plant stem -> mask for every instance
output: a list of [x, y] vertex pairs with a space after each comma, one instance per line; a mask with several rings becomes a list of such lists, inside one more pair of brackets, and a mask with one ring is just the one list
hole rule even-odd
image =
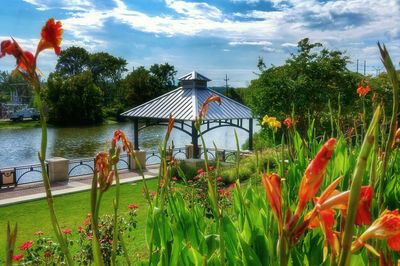
[[391, 116], [389, 134], [386, 142], [385, 149], [384, 153], [383, 166], [381, 174], [379, 202], [379, 206], [382, 207], [383, 203], [383, 188], [385, 187], [387, 179], [386, 175], [387, 167], [390, 156], [392, 149], [391, 147], [392, 145], [396, 129], [397, 114], [398, 110], [399, 100], [399, 83], [396, 70], [395, 69], [389, 54], [385, 46], [381, 47], [381, 46], [378, 42], [378, 46], [381, 54], [382, 61], [387, 71], [389, 77], [391, 81], [393, 90], [392, 110], [392, 114]]
[[114, 208], [114, 215], [113, 238], [112, 249], [111, 260], [111, 264], [115, 266], [117, 249], [118, 237], [119, 228], [118, 217], [118, 213], [120, 197], [120, 181], [117, 167], [117, 163], [115, 163], [114, 166], [116, 185], [116, 196], [113, 202]]
[[348, 205], [347, 215], [346, 220], [342, 242], [342, 246], [340, 258], [339, 263], [340, 266], [350, 265], [350, 253], [352, 241], [354, 225], [356, 216], [362, 182], [362, 178], [365, 171], [369, 154], [372, 148], [374, 143], [375, 133], [375, 129], [378, 123], [382, 107], [378, 106], [374, 114], [373, 118], [367, 131], [357, 160], [357, 164], [353, 174], [353, 180], [351, 185], [349, 198]]
[[41, 171], [44, 185], [45, 189], [47, 203], [49, 208], [50, 217], [53, 229], [62, 250], [66, 258], [68, 266], [74, 264], [70, 253], [68, 248], [68, 244], [62, 234], [55, 212], [53, 198], [51, 190], [50, 183], [45, 162], [46, 158], [47, 140], [47, 127], [43, 105], [40, 94], [40, 85], [36, 85], [35, 90], [37, 92], [38, 102], [37, 100], [40, 115], [41, 133], [41, 148], [39, 154], [39, 159], [41, 167]]

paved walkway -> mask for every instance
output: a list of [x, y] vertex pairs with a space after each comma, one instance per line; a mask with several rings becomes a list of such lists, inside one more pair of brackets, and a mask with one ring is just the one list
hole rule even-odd
[[[16, 187], [4, 188], [0, 189], [0, 206], [2, 206], [29, 201], [46, 198], [45, 190], [42, 182], [33, 184], [21, 185]], [[54, 196], [78, 192], [92, 189], [91, 188], [92, 176], [71, 177], [68, 182], [58, 182], [51, 185], [52, 193]], [[142, 180], [142, 177], [139, 173], [126, 170], [119, 172], [120, 176], [120, 183], [130, 183]], [[158, 174], [158, 164], [153, 166], [149, 166], [144, 173], [145, 178], [148, 179], [155, 178]]]

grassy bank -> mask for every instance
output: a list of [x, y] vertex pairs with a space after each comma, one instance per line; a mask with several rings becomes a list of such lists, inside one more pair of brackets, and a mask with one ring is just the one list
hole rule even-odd
[[16, 121], [4, 120], [0, 120], [0, 129], [16, 129], [29, 128], [33, 128], [40, 127], [40, 123], [41, 122], [32, 120]]
[[[41, 230], [47, 235], [55, 239], [53, 233], [46, 201], [45, 199], [35, 201], [0, 207], [0, 244], [0, 266], [5, 256], [5, 243], [7, 220], [14, 224], [18, 221], [18, 231], [16, 247], [26, 241], [36, 239], [34, 232]], [[147, 204], [141, 191], [143, 186], [143, 182], [137, 182], [137, 183], [121, 185], [121, 192], [120, 211], [121, 215], [126, 215], [128, 211], [127, 204], [134, 203], [139, 205], [138, 216], [137, 215], [138, 223], [137, 229], [132, 232], [133, 238], [126, 239], [128, 249], [132, 258], [137, 257], [142, 257], [146, 254], [145, 233], [145, 227], [147, 211]], [[83, 192], [55, 197], [55, 207], [61, 228], [71, 228], [75, 237], [77, 234], [77, 229], [82, 223], [86, 216], [90, 211], [90, 191]], [[112, 214], [113, 210], [112, 201], [115, 195], [115, 189], [113, 186], [103, 197], [101, 209], [100, 210], [101, 214]], [[157, 180], [148, 180], [147, 183], [150, 190], [155, 191]]]
[[[3, 129], [15, 129], [32, 128], [36, 128], [40, 127], [40, 123], [41, 122], [32, 120], [16, 121], [4, 120], [0, 120], [0, 130]], [[111, 119], [107, 119], [101, 124], [106, 125], [111, 125], [119, 123], [118, 121]]]

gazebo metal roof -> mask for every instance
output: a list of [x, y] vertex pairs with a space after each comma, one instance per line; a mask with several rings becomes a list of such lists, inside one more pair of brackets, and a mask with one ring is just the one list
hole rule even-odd
[[221, 105], [210, 102], [208, 112], [204, 120], [238, 119], [247, 119], [252, 118], [251, 110], [247, 107], [219, 93], [208, 88], [195, 88], [179, 87], [179, 88], [127, 111], [121, 114], [124, 116], [136, 118], [168, 119], [170, 114], [177, 120], [194, 121], [196, 118], [203, 102], [211, 95], [217, 95], [221, 97]]
[[[249, 133], [249, 149], [252, 150], [252, 135], [253, 128], [252, 113], [249, 108], [213, 90], [207, 88], [207, 82], [211, 80], [195, 71], [193, 71], [179, 78], [182, 86], [176, 89], [122, 113], [121, 115], [134, 119], [134, 143], [135, 149], [139, 149], [138, 142], [138, 131], [146, 127], [154, 125], [166, 125], [171, 113], [176, 122], [174, 127], [190, 135], [196, 152], [198, 133], [195, 128], [194, 123], [201, 107], [208, 97], [212, 95], [217, 95], [221, 97], [221, 106], [214, 102], [209, 103], [207, 115], [202, 121], [203, 125], [206, 125], [206, 129], [202, 133], [204, 134], [209, 131], [222, 126], [231, 126], [241, 128]], [[144, 127], [139, 128], [138, 119], [147, 121]], [[249, 120], [247, 129], [243, 125], [243, 119]], [[156, 121], [149, 124], [148, 120]], [[178, 120], [180, 125], [177, 125]]]

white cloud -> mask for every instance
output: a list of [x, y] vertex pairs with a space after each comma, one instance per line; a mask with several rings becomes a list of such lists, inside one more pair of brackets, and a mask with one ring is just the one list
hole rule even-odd
[[[54, 8], [58, 6], [70, 10], [68, 18], [63, 20], [65, 30], [86, 46], [97, 47], [107, 46], [106, 40], [96, 38], [96, 33], [105, 30], [105, 26], [108, 21], [124, 24], [135, 30], [150, 33], [160, 36], [197, 36], [224, 39], [232, 46], [239, 45], [258, 45], [270, 49], [276, 48], [271, 43], [283, 47], [294, 47], [297, 42], [304, 37], [308, 37], [314, 42], [322, 42], [332, 48], [341, 49], [346, 49], [349, 53], [358, 57], [365, 56], [368, 51], [364, 51], [358, 47], [354, 47], [351, 43], [371, 43], [381, 40], [385, 40], [388, 46], [394, 46], [394, 53], [400, 50], [395, 44], [400, 37], [400, 9], [398, 0], [377, 1], [373, 0], [349, 0], [323, 1], [313, 0], [269, 0], [272, 5], [282, 7], [272, 11], [253, 10], [246, 12], [230, 14], [225, 14], [214, 5], [203, 2], [192, 2], [180, 0], [165, 0], [166, 7], [178, 13], [173, 15], [151, 15], [133, 9], [127, 6], [123, 0], [113, 0], [115, 7], [104, 10], [96, 6], [94, 1], [84, 0], [63, 1], [47, 0], [23, 0], [41, 8]], [[249, 3], [257, 0], [242, 0]]]
[[297, 47], [297, 44], [295, 43], [282, 43], [281, 46], [284, 47]]
[[232, 46], [243, 45], [260, 46], [267, 46], [272, 45], [272, 43], [268, 41], [232, 41], [228, 44]]
[[66, 1], [50, 0], [23, 0], [23, 1], [36, 6], [38, 10], [47, 10], [55, 8], [60, 8], [68, 10], [85, 10], [88, 8], [93, 8], [95, 7], [93, 3], [89, 0], [70, 0]]
[[198, 3], [182, 1], [172, 0], [166, 0], [166, 5], [170, 8], [174, 10], [178, 13], [192, 18], [205, 18], [205, 17], [215, 20], [213, 19], [218, 19], [222, 18], [222, 12], [217, 8], [206, 3]]

